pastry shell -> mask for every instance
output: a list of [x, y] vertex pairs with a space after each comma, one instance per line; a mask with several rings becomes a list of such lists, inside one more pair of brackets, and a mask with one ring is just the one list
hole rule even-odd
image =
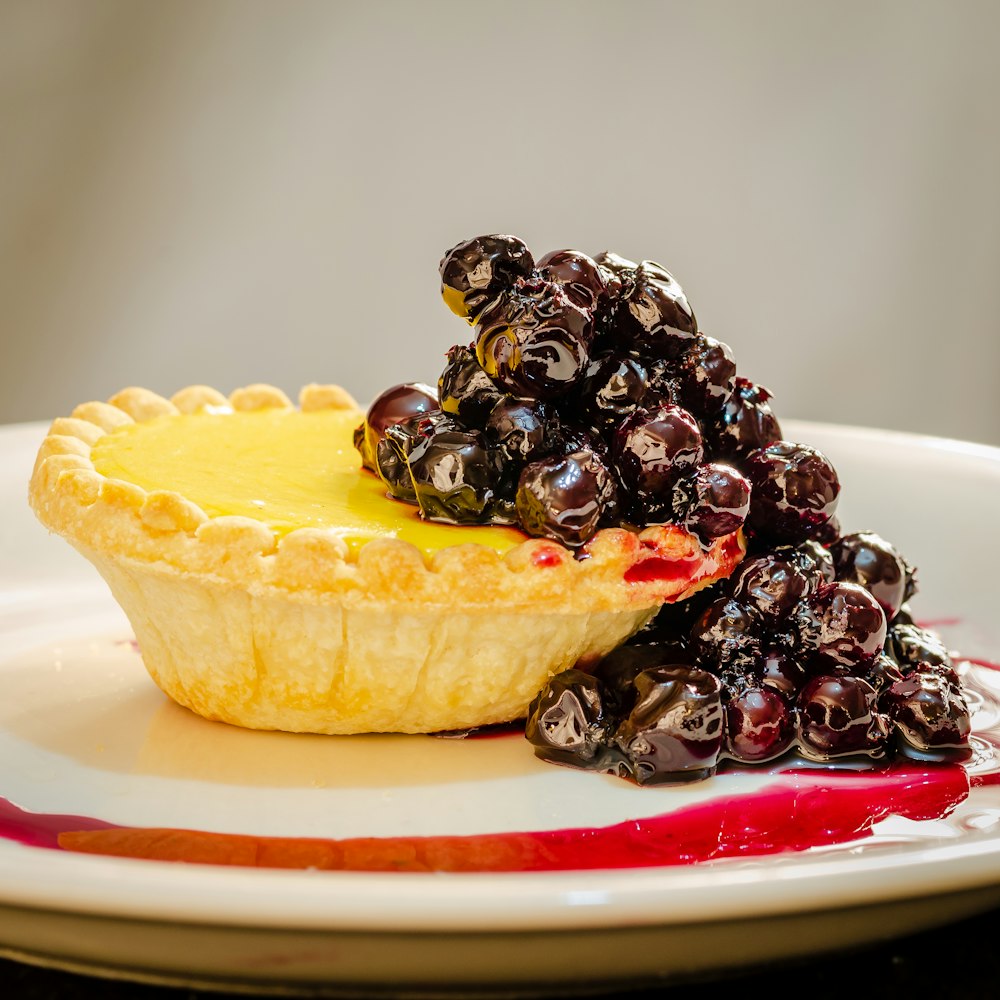
[[[251, 385], [225, 395], [207, 386], [188, 386], [168, 399], [140, 387], [126, 388], [106, 402], [86, 402], [54, 421], [39, 450], [29, 488], [29, 501], [41, 523], [68, 541], [96, 566], [131, 622], [148, 672], [166, 695], [204, 717], [250, 728], [338, 734], [365, 732], [431, 732], [475, 727], [518, 719], [549, 676], [582, 660], [602, 655], [639, 630], [663, 602], [682, 599], [730, 572], [745, 550], [739, 533], [720, 540], [706, 552], [694, 537], [676, 526], [659, 525], [635, 532], [620, 528], [599, 531], [580, 558], [551, 540], [527, 539], [503, 554], [474, 542], [443, 548], [427, 556], [411, 543], [389, 537], [369, 540], [355, 554], [335, 531], [309, 527], [279, 537], [265, 522], [242, 516], [211, 516], [177, 492], [142, 488], [98, 473], [90, 452], [100, 438], [127, 423], [212, 408], [220, 412], [294, 407], [287, 395], [271, 385]], [[352, 409], [364, 416], [349, 393], [337, 386], [312, 384], [300, 390], [301, 410]]]

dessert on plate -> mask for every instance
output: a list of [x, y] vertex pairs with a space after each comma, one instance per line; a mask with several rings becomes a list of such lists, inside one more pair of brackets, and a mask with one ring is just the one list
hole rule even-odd
[[[297, 405], [273, 385], [252, 385], [226, 395], [206, 386], [189, 386], [169, 399], [134, 386], [103, 402], [86, 402], [53, 423], [37, 457], [28, 495], [38, 518], [92, 561], [129, 617], [150, 676], [172, 699], [205, 717], [252, 728], [325, 733], [428, 732], [468, 729], [527, 717], [527, 735], [543, 758], [618, 773], [642, 782], [706, 776], [723, 754], [748, 762], [768, 760], [802, 739], [799, 670], [818, 686], [817, 705], [833, 705], [829, 678], [870, 709], [870, 692], [904, 682], [898, 659], [883, 664], [889, 625], [899, 626], [913, 573], [892, 549], [873, 570], [870, 550], [841, 536], [835, 513], [841, 485], [829, 460], [813, 448], [784, 440], [766, 389], [738, 374], [730, 348], [702, 332], [680, 284], [657, 263], [562, 249], [537, 260], [516, 236], [489, 235], [458, 243], [440, 262], [443, 300], [473, 331], [449, 350], [436, 388], [415, 382], [389, 387], [364, 410], [338, 386], [312, 384], [301, 390]], [[868, 748], [859, 737], [837, 743], [828, 714], [813, 727], [818, 755]], [[956, 725], [936, 745], [963, 746], [958, 680], [947, 708]], [[669, 719], [683, 720], [684, 733], [667, 732]]]

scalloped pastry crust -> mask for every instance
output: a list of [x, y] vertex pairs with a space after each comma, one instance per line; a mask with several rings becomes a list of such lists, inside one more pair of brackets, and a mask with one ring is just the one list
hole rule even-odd
[[[99, 474], [89, 456], [96, 441], [125, 424], [209, 408], [234, 411], [294, 407], [285, 393], [270, 385], [250, 385], [225, 395], [208, 386], [188, 386], [168, 399], [142, 388], [126, 388], [106, 402], [87, 402], [53, 422], [38, 454], [29, 488], [30, 504], [42, 523], [66, 539], [95, 564], [131, 621], [149, 674], [169, 696], [203, 716], [252, 728], [328, 733], [423, 732], [468, 728], [517, 719], [550, 675], [585, 657], [602, 655], [639, 629], [663, 602], [681, 599], [729, 572], [744, 553], [742, 535], [721, 539], [706, 553], [694, 537], [674, 526], [602, 530], [592, 541], [583, 560], [549, 540], [527, 539], [503, 555], [485, 545], [462, 543], [426, 556], [409, 542], [383, 537], [365, 543], [355, 555], [334, 531], [301, 527], [280, 538], [262, 521], [240, 516], [212, 516], [177, 492], [143, 488]], [[364, 415], [349, 393], [337, 386], [312, 384], [300, 390], [301, 410], [350, 409]]]

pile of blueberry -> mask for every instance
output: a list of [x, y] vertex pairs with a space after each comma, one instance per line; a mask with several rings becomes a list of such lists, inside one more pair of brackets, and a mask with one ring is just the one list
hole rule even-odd
[[[765, 388], [738, 376], [730, 347], [701, 333], [682, 288], [666, 270], [651, 261], [636, 263], [609, 252], [592, 257], [575, 250], [554, 251], [535, 261], [524, 242], [510, 235], [489, 235], [463, 242], [444, 255], [440, 269], [444, 301], [475, 329], [472, 342], [451, 347], [436, 389], [416, 383], [394, 386], [376, 398], [355, 438], [364, 465], [382, 478], [391, 497], [418, 505], [423, 518], [456, 524], [515, 524], [529, 535], [550, 538], [579, 551], [601, 527], [681, 524], [707, 544], [750, 523], [756, 530], [785, 541], [813, 535], [828, 524], [840, 487], [830, 462], [810, 448], [784, 441]], [[752, 485], [761, 500], [751, 502]]]
[[556, 675], [530, 705], [525, 735], [541, 759], [628, 777], [642, 784], [694, 780], [712, 775], [720, 763], [759, 764], [795, 754], [816, 762], [846, 760], [887, 761], [898, 755], [921, 760], [955, 760], [969, 757], [970, 710], [951, 656], [937, 635], [914, 624], [906, 603], [915, 591], [914, 571], [892, 546], [873, 531], [842, 535], [826, 547], [815, 540], [761, 548], [742, 562], [733, 575], [680, 604], [666, 605], [648, 627], [588, 670], [571, 669]]
[[784, 440], [766, 388], [738, 375], [730, 347], [701, 333], [679, 283], [657, 263], [562, 249], [535, 260], [523, 242], [511, 235], [488, 235], [465, 241], [447, 252], [440, 265], [443, 300], [475, 329], [472, 342], [451, 347], [436, 389], [417, 383], [396, 385], [376, 398], [354, 437], [364, 465], [382, 479], [390, 497], [416, 505], [426, 519], [455, 524], [510, 524], [583, 553], [600, 527], [679, 523], [706, 544], [743, 528], [749, 553], [733, 575], [679, 604], [666, 605], [644, 630], [596, 664], [555, 675], [530, 705], [525, 734], [542, 759], [625, 776], [642, 784], [705, 778], [723, 762], [761, 764], [795, 752], [810, 760], [961, 759], [969, 755], [970, 711], [951, 657], [935, 635], [915, 625], [906, 605], [916, 590], [913, 569], [889, 543], [871, 531], [842, 535], [835, 513], [841, 486], [830, 460], [810, 446]]

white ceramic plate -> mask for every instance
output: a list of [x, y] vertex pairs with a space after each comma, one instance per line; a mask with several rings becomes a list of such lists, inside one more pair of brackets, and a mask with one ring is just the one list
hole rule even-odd
[[[381, 874], [229, 868], [76, 855], [0, 840], [0, 948], [31, 961], [158, 981], [354, 994], [550, 993], [621, 987], [842, 947], [926, 928], [1000, 904], [1000, 787], [977, 788], [945, 819], [922, 822], [890, 817], [857, 841], [810, 851], [663, 868], [531, 874]], [[505, 832], [604, 826], [761, 789], [771, 780], [766, 774], [728, 774], [697, 785], [639, 789], [619, 779], [543, 765], [519, 736], [463, 741], [424, 737], [321, 737], [247, 732], [198, 719], [169, 702], [153, 687], [130, 643], [129, 626], [94, 571], [60, 539], [48, 537], [26, 508], [26, 485], [42, 425], [0, 429], [0, 796], [32, 812], [79, 814], [129, 826], [188, 828], [242, 834], [324, 838]], [[918, 616], [947, 621], [946, 638], [966, 655], [1000, 661], [1000, 633], [992, 574], [1000, 564], [1000, 449], [861, 429], [788, 422], [785, 436], [817, 446], [835, 461], [844, 487], [840, 511], [845, 530], [868, 528], [887, 536], [919, 569]]]

